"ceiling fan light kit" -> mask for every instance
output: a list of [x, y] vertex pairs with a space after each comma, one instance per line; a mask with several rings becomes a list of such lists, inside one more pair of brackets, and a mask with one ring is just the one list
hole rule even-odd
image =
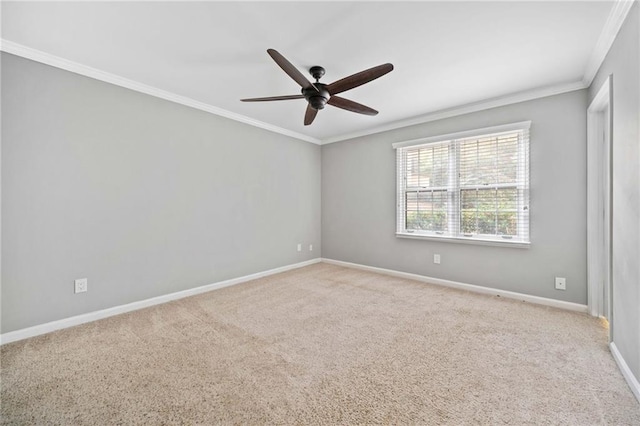
[[311, 125], [318, 111], [324, 108], [326, 104], [339, 108], [366, 115], [377, 115], [378, 111], [353, 101], [335, 95], [362, 85], [383, 76], [393, 70], [393, 65], [388, 63], [371, 68], [349, 76], [327, 85], [318, 81], [325, 73], [325, 69], [320, 66], [312, 66], [309, 71], [316, 83], [312, 83], [280, 53], [273, 49], [268, 49], [267, 52], [282, 70], [301, 86], [301, 95], [290, 95], [256, 98], [242, 99], [243, 102], [256, 102], [301, 99], [306, 99], [308, 103], [304, 120], [304, 125]]

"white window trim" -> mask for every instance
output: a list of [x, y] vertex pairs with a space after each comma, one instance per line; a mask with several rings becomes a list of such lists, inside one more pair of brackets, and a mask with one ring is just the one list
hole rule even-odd
[[[404, 181], [406, 158], [397, 156], [396, 174], [397, 178], [396, 191], [396, 237], [403, 238], [427, 240], [445, 242], [484, 245], [520, 248], [529, 248], [531, 244], [530, 239], [530, 230], [528, 230], [527, 241], [517, 240], [513, 241], [499, 237], [478, 235], [471, 237], [444, 235], [441, 236], [433, 233], [411, 232], [403, 232], [398, 229], [398, 218], [404, 214]], [[396, 149], [449, 141], [511, 131], [530, 130], [531, 120], [513, 123], [423, 138], [393, 143], [392, 147]], [[520, 149], [518, 161], [524, 163], [524, 167], [518, 167], [518, 180], [523, 177], [519, 173], [529, 173], [529, 150]], [[448, 185], [450, 189], [458, 188], [458, 176], [454, 174], [449, 179]], [[448, 204], [450, 210], [459, 210], [459, 196]], [[523, 197], [518, 196], [518, 215], [524, 214], [524, 210], [520, 204]], [[455, 215], [450, 211], [448, 216], [451, 220], [455, 220]], [[450, 156], [450, 161], [458, 161], [457, 155]], [[523, 221], [520, 216], [517, 221]], [[530, 194], [526, 197], [530, 200]], [[527, 214], [530, 214], [530, 206]], [[455, 194], [455, 190], [450, 192]]]
[[401, 238], [423, 240], [427, 240], [450, 243], [457, 243], [477, 245], [523, 248], [529, 248], [531, 244], [530, 242], [516, 241], [507, 241], [489, 238], [485, 239], [477, 237], [465, 237], [443, 236], [396, 232], [396, 237]]
[[442, 142], [454, 139], [459, 139], [485, 135], [491, 133], [496, 133], [520, 130], [525, 129], [530, 130], [531, 121], [523, 121], [514, 123], [507, 124], [471, 130], [423, 138], [393, 143], [392, 146], [394, 149], [414, 146], [432, 143]]

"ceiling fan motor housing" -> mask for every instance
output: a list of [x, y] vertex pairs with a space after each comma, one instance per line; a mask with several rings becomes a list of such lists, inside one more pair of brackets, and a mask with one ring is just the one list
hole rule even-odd
[[240, 99], [245, 102], [279, 101], [305, 98], [308, 103], [305, 114], [304, 121], [305, 126], [310, 125], [314, 120], [318, 110], [324, 109], [325, 105], [331, 101], [330, 105], [335, 107], [365, 115], [377, 115], [378, 111], [353, 101], [335, 95], [362, 85], [383, 76], [393, 70], [393, 65], [388, 63], [377, 66], [346, 77], [327, 85], [320, 83], [319, 79], [325, 75], [325, 68], [315, 65], [308, 70], [316, 81], [312, 83], [292, 64], [283, 56], [274, 49], [267, 49], [267, 52], [280, 68], [297, 83], [302, 87], [301, 95], [294, 95], [263, 97], [259, 98]]
[[317, 110], [323, 109], [330, 97], [330, 95], [324, 84], [320, 83], [314, 83], [314, 86], [319, 90], [315, 91], [313, 87], [307, 88], [302, 88], [302, 93], [311, 106], [313, 108]]

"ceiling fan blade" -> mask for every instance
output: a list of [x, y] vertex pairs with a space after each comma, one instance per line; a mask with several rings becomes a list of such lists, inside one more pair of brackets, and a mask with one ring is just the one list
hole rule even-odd
[[287, 100], [300, 99], [304, 99], [304, 97], [301, 93], [300, 95], [291, 95], [279, 96], [267, 97], [255, 98], [241, 99], [242, 102], [252, 102], [273, 101]]
[[380, 77], [392, 71], [394, 68], [392, 64], [389, 63], [377, 66], [341, 79], [326, 86], [326, 88], [331, 95], [337, 94], [346, 91], [364, 84]]
[[330, 105], [350, 111], [366, 115], [377, 115], [378, 111], [361, 104], [341, 97], [335, 96], [331, 96], [327, 103]]
[[314, 120], [316, 116], [318, 111], [312, 107], [310, 106], [312, 105], [308, 104], [307, 107], [304, 119], [304, 125], [306, 126], [311, 124]]
[[272, 58], [282, 69], [286, 73], [303, 88], [307, 89], [312, 88], [318, 91], [318, 89], [296, 68], [283, 56], [280, 53], [273, 49], [268, 49], [267, 52]]

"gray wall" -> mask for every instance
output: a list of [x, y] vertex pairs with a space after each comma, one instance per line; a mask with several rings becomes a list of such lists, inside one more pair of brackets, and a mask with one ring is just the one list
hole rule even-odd
[[613, 101], [613, 131], [612, 142], [613, 172], [612, 215], [613, 224], [612, 235], [612, 271], [613, 339], [620, 352], [638, 380], [640, 380], [640, 82], [640, 8], [637, 1], [632, 8], [624, 24], [589, 90], [589, 102], [594, 98], [607, 76], [612, 75], [613, 83], [612, 97]]
[[[55, 320], [320, 257], [320, 147], [223, 118], [3, 53], [2, 61], [2, 333]], [[88, 293], [73, 294], [73, 279], [88, 277]], [[303, 253], [296, 252], [296, 243], [304, 243]], [[308, 244], [314, 244], [314, 252], [308, 252]]]
[[[578, 303], [586, 305], [586, 89], [395, 130], [342, 142], [322, 146], [322, 225], [323, 257], [333, 259], [412, 273]], [[396, 142], [520, 121], [531, 120], [531, 248], [523, 249], [395, 238], [396, 192], [396, 173], [395, 152], [390, 144]], [[567, 291], [554, 290], [554, 276], [567, 277]], [[435, 265], [432, 258], [435, 253], [441, 254], [441, 265]]]

